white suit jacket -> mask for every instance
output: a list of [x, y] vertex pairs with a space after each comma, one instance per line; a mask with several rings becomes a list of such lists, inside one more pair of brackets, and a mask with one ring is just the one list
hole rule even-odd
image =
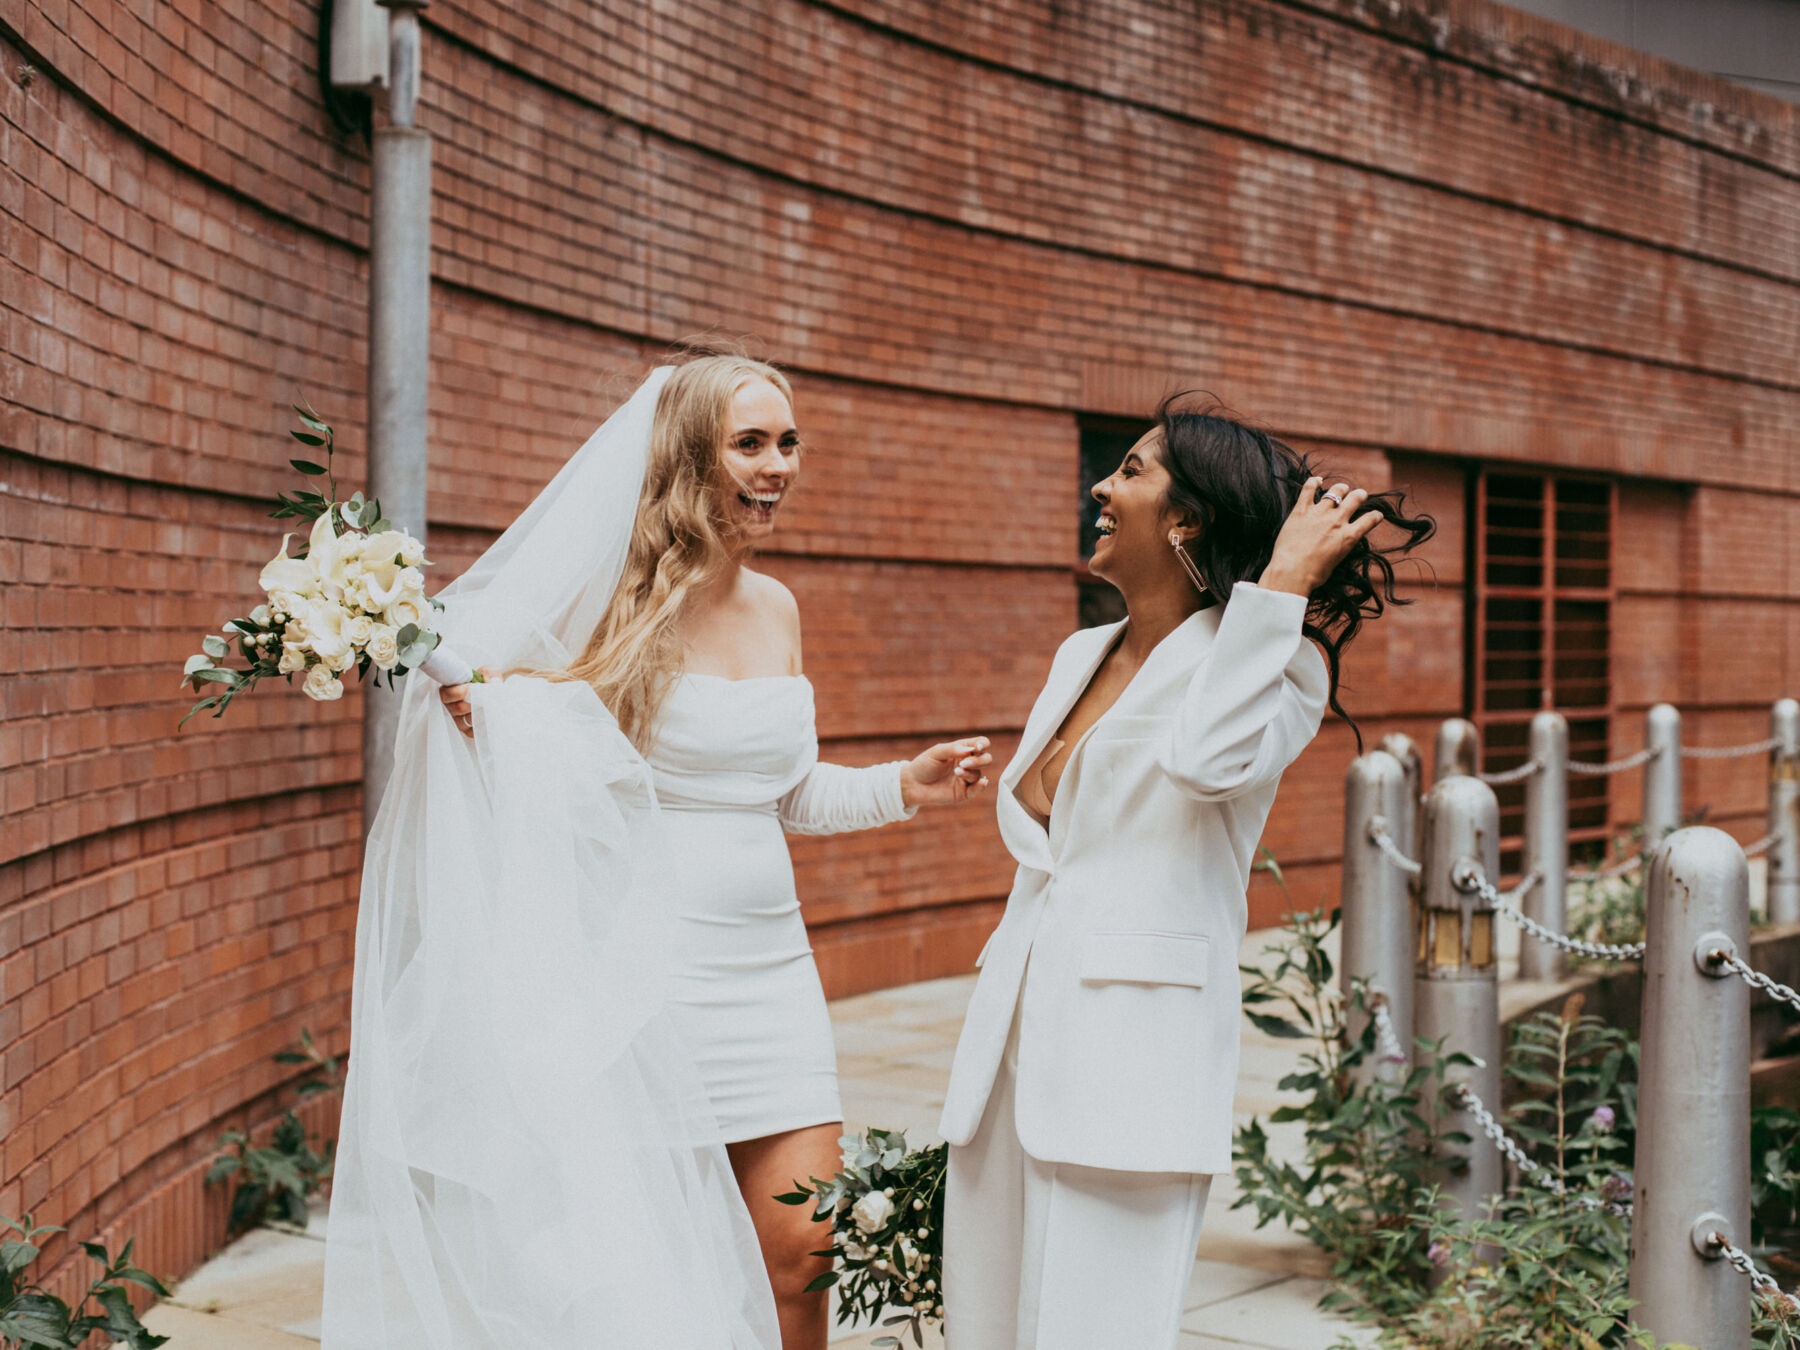
[[1114, 642], [1120, 624], [1077, 632], [1062, 645], [996, 793], [1000, 830], [1019, 867], [1006, 910], [978, 963], [982, 968], [956, 1053], [940, 1130], [953, 1146], [969, 1142], [981, 1120], [1016, 1010], [1020, 1019], [1015, 1123], [1022, 1148], [1037, 1159], [1127, 1171], [1228, 1172], [1239, 1042], [1240, 988], [1236, 959], [1246, 929], [1248, 872], [1282, 773], [1318, 732], [1329, 684], [1323, 656], [1301, 635], [1305, 599], [1240, 582], [1227, 604], [1195, 613], [1158, 645], [1118, 700], [1072, 749], [1045, 830], [1016, 799], [1015, 787], [1061, 724]]

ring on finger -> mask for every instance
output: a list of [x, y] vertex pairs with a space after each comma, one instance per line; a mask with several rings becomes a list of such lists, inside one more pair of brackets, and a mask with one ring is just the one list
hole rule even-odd
[[1323, 494], [1323, 499], [1329, 501], [1335, 506], [1342, 506], [1344, 502], [1344, 497], [1333, 491], [1328, 491]]

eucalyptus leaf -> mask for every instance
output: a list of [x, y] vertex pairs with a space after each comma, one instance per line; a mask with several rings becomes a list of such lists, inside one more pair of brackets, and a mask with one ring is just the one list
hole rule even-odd
[[223, 638], [215, 635], [209, 635], [202, 641], [202, 648], [205, 655], [216, 661], [224, 659], [229, 653], [229, 646]]

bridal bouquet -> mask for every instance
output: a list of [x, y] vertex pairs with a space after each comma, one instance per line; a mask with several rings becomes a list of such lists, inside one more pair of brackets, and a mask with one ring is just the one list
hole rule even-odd
[[[942, 1284], [942, 1229], [947, 1146], [908, 1152], [904, 1132], [870, 1129], [862, 1136], [842, 1136], [843, 1170], [827, 1183], [817, 1179], [775, 1199], [788, 1204], [814, 1203], [814, 1219], [832, 1226], [832, 1247], [814, 1254], [833, 1257], [837, 1267], [812, 1282], [810, 1290], [839, 1285], [838, 1322], [873, 1321], [885, 1307], [904, 1309], [883, 1321], [886, 1326], [909, 1325], [916, 1345], [924, 1345], [922, 1327], [940, 1322], [944, 1315]], [[873, 1339], [872, 1346], [900, 1346], [898, 1336]]]
[[[289, 461], [303, 476], [327, 478], [327, 491], [280, 494], [271, 516], [312, 521], [308, 542], [295, 557], [287, 556], [292, 534], [284, 535], [280, 552], [263, 569], [259, 580], [267, 601], [202, 640], [202, 651], [187, 659], [182, 680], [197, 692], [212, 684], [219, 689], [196, 704], [181, 722], [208, 708], [219, 718], [236, 694], [248, 692], [263, 677], [301, 677], [303, 691], [318, 702], [342, 697], [342, 676], [354, 666], [360, 679], [374, 672], [374, 685], [386, 674], [389, 685], [425, 661], [440, 639], [429, 623], [440, 603], [425, 596], [422, 568], [429, 564], [420, 541], [383, 519], [380, 504], [358, 492], [346, 501], [336, 501], [332, 429], [307, 408], [295, 407], [303, 428], [290, 433], [303, 444], [325, 449], [325, 465], [302, 459]], [[226, 665], [234, 645], [243, 665]]]

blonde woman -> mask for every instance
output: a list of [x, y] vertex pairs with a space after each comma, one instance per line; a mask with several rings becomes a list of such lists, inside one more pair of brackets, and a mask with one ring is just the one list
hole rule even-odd
[[[805, 1288], [827, 1265], [810, 1211], [772, 1201], [796, 1179], [835, 1172], [842, 1121], [829, 1016], [797, 901], [784, 833], [838, 833], [908, 819], [920, 805], [963, 802], [986, 786], [986, 738], [935, 745], [913, 760], [857, 770], [818, 762], [812, 687], [803, 673], [799, 610], [785, 586], [749, 566], [799, 476], [802, 449], [787, 379], [775, 368], [734, 353], [713, 353], [658, 371], [482, 561], [446, 593], [445, 632], [481, 669], [485, 683], [446, 683], [437, 727], [408, 701], [422, 737], [453, 726], [475, 745], [471, 819], [452, 828], [458, 848], [519, 858], [518, 883], [488, 882], [512, 896], [484, 940], [504, 947], [543, 916], [544, 896], [573, 891], [578, 899], [516, 963], [530, 989], [497, 989], [494, 1004], [574, 987], [575, 1010], [546, 1025], [523, 1014], [518, 1035], [549, 1037], [545, 1073], [519, 1090], [556, 1100], [567, 1088], [555, 1065], [583, 1066], [585, 1025], [607, 1063], [631, 1065], [625, 1099], [643, 1104], [607, 1131], [590, 1122], [619, 1112], [617, 1083], [590, 1091], [572, 1140], [536, 1124], [524, 1132], [531, 1192], [555, 1235], [528, 1238], [538, 1253], [596, 1232], [629, 1274], [573, 1275], [589, 1303], [587, 1324], [604, 1344], [712, 1345], [710, 1326], [741, 1321], [718, 1345], [762, 1347], [772, 1336], [754, 1288], [729, 1294], [721, 1311], [669, 1306], [711, 1302], [718, 1269], [737, 1258], [765, 1273], [782, 1350], [824, 1350], [827, 1295]], [[436, 1302], [446, 1266], [458, 1267], [448, 1301], [478, 1310], [422, 1345], [561, 1344], [562, 1323], [544, 1320], [533, 1299], [468, 1297], [491, 1247], [446, 1262], [441, 1224], [421, 1246]], [[578, 1153], [634, 1154], [648, 1134], [652, 1180], [627, 1167], [625, 1182], [585, 1175]], [[731, 1251], [736, 1214], [720, 1217], [717, 1174], [726, 1163], [754, 1231], [755, 1252]], [[603, 1295], [593, 1308], [595, 1279], [616, 1290], [616, 1303], [664, 1304], [636, 1333]], [[448, 928], [436, 888], [403, 884], [424, 893], [421, 951]], [[621, 893], [635, 897], [601, 944], [583, 929]], [[473, 1211], [499, 1205], [529, 1224], [519, 1201], [490, 1182]], [[553, 580], [573, 561], [598, 579], [580, 587]], [[587, 1207], [613, 1212], [611, 1225], [562, 1217]], [[346, 1259], [340, 1284], [354, 1292], [369, 1280]], [[681, 1232], [674, 1274], [656, 1243]], [[487, 959], [461, 926], [444, 939]], [[488, 822], [525, 800], [513, 830]], [[614, 1238], [637, 1226], [646, 1230], [641, 1250]], [[717, 1226], [725, 1254], [692, 1229]], [[675, 1167], [666, 1167], [666, 1134], [678, 1136]], [[446, 654], [433, 669], [471, 667]], [[412, 930], [389, 921], [400, 945]], [[401, 1203], [388, 1226], [411, 1218]]]

